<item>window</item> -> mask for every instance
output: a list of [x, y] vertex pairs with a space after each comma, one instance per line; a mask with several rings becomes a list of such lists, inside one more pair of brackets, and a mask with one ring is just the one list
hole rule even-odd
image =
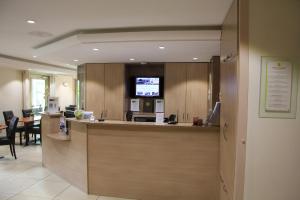
[[49, 95], [49, 76], [35, 75], [31, 75], [30, 83], [31, 87], [31, 105], [34, 113], [37, 114], [45, 109], [47, 100]]

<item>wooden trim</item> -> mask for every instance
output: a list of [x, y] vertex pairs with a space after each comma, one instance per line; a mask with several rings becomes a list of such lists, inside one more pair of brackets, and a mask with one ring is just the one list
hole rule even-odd
[[246, 142], [247, 132], [248, 110], [248, 99], [249, 77], [249, 0], [238, 0], [238, 51], [239, 55], [238, 66], [238, 100], [237, 121], [236, 154], [235, 183], [234, 200], [242, 200], [244, 195], [245, 170], [246, 154]]

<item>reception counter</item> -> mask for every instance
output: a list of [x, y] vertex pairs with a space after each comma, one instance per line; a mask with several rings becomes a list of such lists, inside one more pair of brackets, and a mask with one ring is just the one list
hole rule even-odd
[[93, 122], [82, 120], [68, 119], [69, 129], [69, 135], [59, 134], [59, 116], [43, 115], [42, 119], [43, 155], [43, 165], [47, 168], [87, 193], [99, 195], [133, 199], [152, 200], [217, 200], [219, 191], [219, 127], [196, 127], [189, 124], [179, 124], [173, 125], [136, 122], [115, 121]]

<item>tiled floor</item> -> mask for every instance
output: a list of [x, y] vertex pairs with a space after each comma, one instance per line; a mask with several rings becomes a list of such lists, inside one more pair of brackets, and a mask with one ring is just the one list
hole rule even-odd
[[18, 159], [16, 160], [10, 155], [9, 146], [0, 146], [0, 155], [4, 155], [6, 157], [0, 160], [0, 200], [52, 200], [50, 199], [57, 200], [126, 200], [118, 198], [89, 195], [86, 194], [71, 185], [59, 177], [42, 167], [41, 160], [41, 145], [31, 145], [26, 147], [18, 145], [16, 147], [16, 151]]

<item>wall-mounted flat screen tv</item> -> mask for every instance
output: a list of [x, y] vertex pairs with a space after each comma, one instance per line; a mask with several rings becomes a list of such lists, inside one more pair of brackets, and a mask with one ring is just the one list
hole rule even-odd
[[163, 91], [163, 86], [162, 88], [163, 82], [162, 78], [158, 77], [135, 77], [135, 97], [162, 97]]

